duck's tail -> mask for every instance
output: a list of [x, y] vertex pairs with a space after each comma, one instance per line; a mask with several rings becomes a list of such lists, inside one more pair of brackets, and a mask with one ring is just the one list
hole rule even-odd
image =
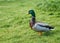
[[51, 30], [55, 30], [53, 26], [45, 26], [45, 27], [50, 29]]
[[50, 31], [51, 30], [55, 30], [53, 26], [49, 26]]

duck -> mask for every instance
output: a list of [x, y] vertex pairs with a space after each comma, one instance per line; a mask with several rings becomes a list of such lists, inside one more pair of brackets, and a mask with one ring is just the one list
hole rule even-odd
[[31, 15], [31, 20], [29, 22], [30, 28], [35, 31], [39, 33], [39, 35], [42, 35], [43, 32], [48, 32], [55, 29], [54, 28], [54, 27], [50, 25], [47, 23], [40, 22], [36, 21], [36, 17], [35, 12], [34, 10], [29, 10], [28, 13], [29, 14]]

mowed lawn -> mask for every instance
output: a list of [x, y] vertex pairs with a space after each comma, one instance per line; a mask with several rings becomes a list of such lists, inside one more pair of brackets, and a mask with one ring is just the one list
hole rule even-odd
[[[54, 12], [53, 11], [54, 15], [48, 15], [52, 12], [44, 12], [37, 9], [36, 6], [39, 2], [39, 0], [22, 0], [18, 1], [20, 0], [16, 1], [12, 0], [14, 1], [0, 1], [0, 43], [60, 43], [60, 13], [58, 12]], [[44, 35], [40, 36], [38, 34], [38, 33], [32, 30], [31, 29], [29, 26], [29, 21], [31, 18], [30, 14], [29, 16], [28, 14], [28, 10], [30, 9], [34, 9], [36, 13], [36, 17], [37, 21], [45, 22], [49, 24], [54, 26], [55, 28], [55, 30], [50, 32], [46, 32], [42, 34]]]

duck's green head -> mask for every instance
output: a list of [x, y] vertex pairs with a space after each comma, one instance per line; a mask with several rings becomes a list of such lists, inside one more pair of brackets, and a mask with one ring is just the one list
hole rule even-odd
[[35, 13], [34, 10], [30, 10], [29, 9], [28, 14], [30, 14], [34, 17], [35, 17]]

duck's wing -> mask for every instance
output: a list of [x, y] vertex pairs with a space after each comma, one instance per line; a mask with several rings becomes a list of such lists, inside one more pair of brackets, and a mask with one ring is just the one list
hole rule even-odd
[[37, 22], [36, 24], [38, 25], [45, 26], [49, 26], [49, 24], [45, 23], [40, 22], [42, 23]]
[[34, 23], [36, 24], [32, 27], [37, 31], [50, 31], [48, 30], [52, 29], [52, 27], [45, 23]]
[[42, 27], [45, 27], [50, 29], [54, 29], [54, 27], [49, 25], [50, 24], [44, 23], [35, 23], [38, 25]]

